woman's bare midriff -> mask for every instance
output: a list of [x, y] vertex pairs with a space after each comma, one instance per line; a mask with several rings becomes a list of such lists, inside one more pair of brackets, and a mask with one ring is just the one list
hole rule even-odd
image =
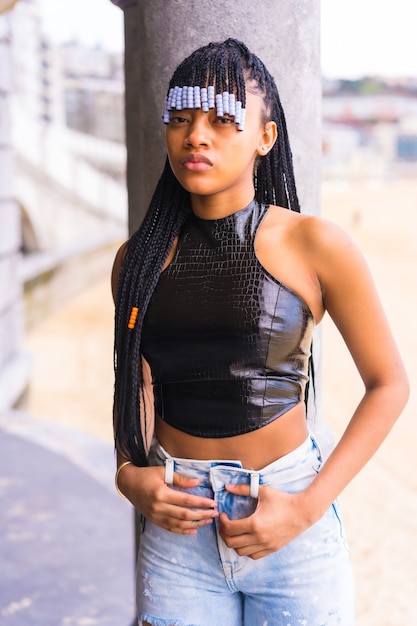
[[287, 454], [302, 444], [308, 436], [304, 402], [299, 404], [271, 423], [261, 428], [246, 434], [224, 438], [210, 438], [196, 437], [180, 431], [169, 425], [157, 416], [155, 423], [155, 434], [159, 442], [171, 456], [183, 458], [191, 458], [203, 460], [216, 459], [240, 460], [245, 468], [258, 470]]

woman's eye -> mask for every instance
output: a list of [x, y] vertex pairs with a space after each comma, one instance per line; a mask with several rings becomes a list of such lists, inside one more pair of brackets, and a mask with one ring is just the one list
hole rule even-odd
[[170, 123], [174, 125], [181, 124], [185, 123], [187, 120], [186, 118], [179, 116], [171, 116], [170, 121]]
[[217, 122], [222, 125], [228, 125], [233, 123], [234, 121], [235, 120], [231, 117], [227, 116], [218, 116], [216, 119]]

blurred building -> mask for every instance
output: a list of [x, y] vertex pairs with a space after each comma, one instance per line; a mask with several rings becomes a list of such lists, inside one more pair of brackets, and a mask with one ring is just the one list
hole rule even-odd
[[374, 177], [415, 174], [417, 169], [417, 78], [392, 78], [365, 77], [355, 80], [323, 80], [323, 173], [325, 177], [344, 176]]
[[56, 50], [43, 34], [40, 10], [37, 0], [21, 0], [16, 6], [10, 16], [12, 34], [11, 59], [12, 69], [12, 89], [14, 101], [24, 108], [27, 115], [34, 119], [48, 123], [64, 124], [64, 110], [62, 98], [62, 83], [59, 57]]
[[417, 174], [417, 90], [413, 81], [401, 84], [401, 89], [388, 88], [382, 93], [367, 94], [339, 92], [337, 80], [327, 84], [323, 98], [323, 175], [328, 178], [341, 176], [380, 177], [413, 174]]
[[87, 47], [76, 41], [70, 41], [59, 46], [59, 53], [63, 76], [71, 78], [78, 78], [82, 77], [116, 81], [123, 82], [123, 53], [111, 53], [99, 46], [92, 47]]
[[396, 143], [395, 150], [397, 159], [402, 162], [407, 163], [417, 162], [417, 115], [413, 117], [404, 119], [400, 127], [396, 139]]
[[[125, 181], [126, 148], [124, 144], [123, 83], [123, 68], [120, 55], [107, 54], [103, 49], [88, 50], [73, 44], [61, 48], [53, 44], [44, 36], [39, 0], [0, 1], [0, 410], [12, 406], [26, 388], [30, 371], [30, 360], [21, 350], [24, 324], [37, 322], [109, 269], [107, 251], [126, 235], [127, 213], [127, 197]], [[76, 103], [72, 111], [69, 102]]]
[[123, 57], [122, 53], [110, 53], [98, 46], [89, 48], [73, 41], [60, 46], [58, 51], [63, 79], [63, 87], [66, 124], [70, 128], [108, 140], [123, 143], [125, 139], [124, 96], [124, 82]]
[[15, 153], [16, 171], [15, 195], [20, 208], [22, 227], [22, 250], [24, 254], [25, 277], [35, 272], [34, 253], [49, 253], [55, 260], [74, 253], [81, 242], [109, 236], [126, 221], [127, 203], [124, 177], [125, 165], [124, 127], [122, 101], [123, 97], [122, 64], [119, 55], [110, 54], [98, 48], [90, 50], [73, 42], [62, 46], [52, 44], [44, 35], [39, 0], [22, 0], [11, 13], [12, 115], [12, 142]]
[[69, 128], [104, 139], [124, 144], [125, 131], [124, 110], [124, 92], [122, 83], [117, 80], [112, 81], [95, 78], [74, 77], [65, 79], [64, 95], [66, 124]]

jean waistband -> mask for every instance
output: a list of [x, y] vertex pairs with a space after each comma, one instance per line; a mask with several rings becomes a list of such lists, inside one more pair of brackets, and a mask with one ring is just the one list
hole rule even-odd
[[315, 462], [321, 462], [321, 456], [314, 438], [310, 434], [303, 443], [292, 451], [269, 464], [259, 470], [246, 469], [240, 460], [219, 459], [209, 460], [203, 460], [172, 457], [155, 439], [152, 445], [150, 457], [150, 463], [154, 465], [166, 465], [165, 479], [168, 484], [172, 484], [173, 475], [174, 471], [200, 480], [200, 486], [210, 486], [216, 488], [216, 475], [222, 483], [224, 477], [232, 475], [241, 475], [243, 480], [246, 474], [246, 481], [254, 485], [258, 482], [260, 485], [274, 474], [282, 473], [282, 482], [286, 482], [297, 476], [301, 468], [313, 453]]

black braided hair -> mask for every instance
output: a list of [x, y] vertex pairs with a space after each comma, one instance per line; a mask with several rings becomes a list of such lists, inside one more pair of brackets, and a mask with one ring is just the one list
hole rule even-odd
[[[151, 423], [145, 409], [141, 349], [143, 320], [162, 268], [177, 235], [191, 211], [190, 195], [177, 181], [167, 160], [142, 224], [129, 240], [126, 255], [121, 268], [116, 297], [114, 358], [115, 376], [114, 410], [115, 420], [115, 446], [135, 464], [140, 466], [147, 465], [147, 423]], [[247, 90], [261, 95], [264, 99], [265, 121], [273, 120], [277, 123], [278, 140], [268, 154], [256, 160], [254, 175], [255, 196], [259, 203], [279, 205], [300, 212], [294, 177], [292, 158], [284, 114], [275, 82], [263, 63], [240, 40], [228, 39], [223, 42], [209, 44], [195, 51], [179, 65], [170, 82], [169, 89], [176, 86], [196, 86], [205, 87], [209, 84], [215, 84], [217, 94], [225, 90], [233, 94], [245, 106]], [[134, 329], [127, 328], [133, 306], [139, 310]]]

